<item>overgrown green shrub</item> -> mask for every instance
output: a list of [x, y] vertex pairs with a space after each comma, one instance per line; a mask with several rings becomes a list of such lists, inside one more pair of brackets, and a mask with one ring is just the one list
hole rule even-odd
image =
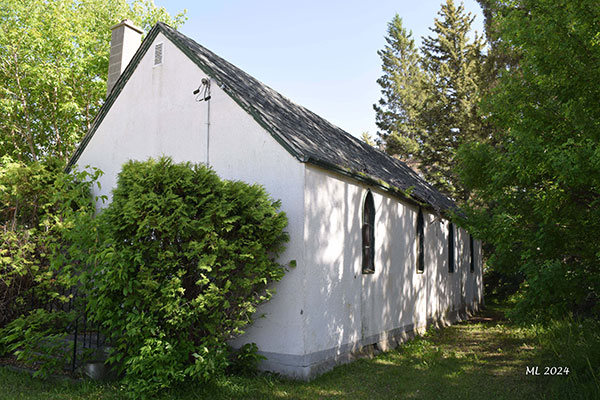
[[255, 375], [258, 371], [259, 362], [267, 358], [258, 353], [258, 346], [254, 343], [248, 343], [237, 349], [230, 349], [230, 359], [227, 372], [232, 374], [250, 376]]
[[228, 365], [229, 353], [226, 341], [242, 332], [258, 305], [271, 297], [270, 283], [281, 279], [285, 268], [276, 261], [289, 237], [283, 230], [287, 223], [286, 215], [278, 210], [280, 204], [271, 200], [262, 187], [235, 181], [223, 181], [210, 169], [202, 165], [176, 164], [168, 158], [143, 162], [129, 162], [123, 166], [110, 206], [97, 218], [104, 238], [90, 281], [92, 289], [90, 310], [112, 339], [113, 351], [109, 359], [125, 373], [124, 381], [131, 392], [139, 396], [150, 395], [189, 378], [206, 381], [222, 373]]
[[42, 163], [25, 164], [3, 157], [0, 161], [0, 353], [7, 351], [18, 356], [21, 361], [40, 368], [39, 372], [43, 374], [62, 365], [60, 351], [69, 351], [62, 339], [66, 336], [65, 325], [74, 318], [74, 311], [68, 311], [63, 305], [73, 299], [67, 293], [75, 287], [83, 272], [79, 260], [82, 254], [89, 252], [89, 244], [83, 239], [91, 237], [90, 226], [95, 208], [90, 193], [90, 187], [100, 175], [101, 171], [64, 173], [62, 162], [50, 159]]
[[7, 350], [18, 357], [16, 358], [26, 365], [35, 369], [34, 376], [40, 376], [45, 377], [52, 373], [60, 372], [64, 370], [73, 351], [73, 342], [66, 340], [69, 332], [68, 327], [76, 317], [76, 308], [70, 311], [56, 310], [50, 311], [39, 307], [11, 321], [2, 332], [2, 341], [7, 344]]
[[495, 143], [472, 143], [462, 147], [457, 166], [462, 182], [472, 193], [471, 210], [463, 208], [471, 221], [466, 225], [479, 238], [493, 246], [495, 255], [488, 265], [502, 274], [524, 280], [518, 297], [520, 318], [532, 321], [562, 318], [567, 311], [582, 316], [600, 319], [600, 241], [593, 239], [600, 230], [600, 86], [600, 47], [598, 42], [600, 11], [597, 0], [563, 1], [549, 0], [485, 1], [493, 23], [489, 24], [494, 41], [495, 61], [509, 60], [509, 68], [499, 67], [500, 76], [482, 102], [482, 111], [486, 121], [496, 130]]

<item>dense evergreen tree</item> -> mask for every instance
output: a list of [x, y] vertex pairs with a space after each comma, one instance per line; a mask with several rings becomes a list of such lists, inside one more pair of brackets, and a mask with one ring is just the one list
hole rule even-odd
[[481, 38], [468, 39], [474, 16], [465, 12], [463, 5], [455, 6], [453, 0], [448, 0], [442, 6], [431, 30], [433, 35], [424, 39], [419, 53], [410, 35], [402, 26], [400, 18], [396, 16], [390, 23], [386, 40], [388, 44], [379, 54], [382, 59], [384, 75], [377, 81], [382, 88], [382, 98], [375, 107], [380, 138], [384, 141], [388, 152], [405, 160], [414, 160], [425, 177], [441, 190], [458, 200], [466, 200], [468, 195], [458, 182], [455, 166], [455, 154], [460, 144], [485, 136], [482, 120], [478, 112], [483, 59]]
[[419, 115], [427, 97], [424, 87], [424, 74], [421, 68], [421, 60], [418, 50], [412, 37], [412, 32], [408, 32], [402, 25], [402, 20], [397, 14], [388, 25], [388, 35], [386, 39], [387, 44], [383, 50], [377, 51], [382, 60], [382, 67], [384, 74], [377, 81], [382, 89], [382, 97], [374, 107], [376, 114], [376, 123], [380, 130], [378, 134], [385, 144], [385, 148], [388, 153], [395, 155], [411, 165], [417, 163], [420, 150], [419, 142], [423, 135]]
[[434, 27], [430, 29], [434, 35], [424, 39], [422, 47], [423, 59], [423, 68], [427, 76], [427, 84], [428, 100], [421, 116], [426, 132], [422, 147], [421, 167], [426, 178], [456, 199], [466, 200], [468, 195], [458, 182], [455, 157], [457, 149], [466, 142], [483, 136], [482, 122], [478, 113], [478, 104], [480, 99], [481, 69], [483, 63], [482, 40], [476, 36], [473, 41], [469, 41], [468, 34], [474, 17], [469, 13], [465, 13], [462, 5], [455, 7], [452, 0], [448, 0], [442, 6], [439, 14], [440, 18], [435, 20]]

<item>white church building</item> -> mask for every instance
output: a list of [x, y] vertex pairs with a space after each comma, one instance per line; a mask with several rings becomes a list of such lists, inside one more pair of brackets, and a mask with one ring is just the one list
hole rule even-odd
[[456, 208], [453, 202], [433, 188], [405, 164], [368, 145], [293, 102], [164, 23], [156, 24], [140, 45], [141, 31], [126, 20], [113, 28], [107, 98], [94, 123], [68, 164], [68, 168], [99, 167], [104, 173], [97, 194], [109, 196], [124, 162], [168, 155], [178, 162], [208, 163], [222, 178], [262, 184], [274, 199], [279, 199], [290, 223], [286, 229], [291, 237], [281, 262], [297, 261], [276, 286], [276, 295], [258, 311], [266, 317], [258, 319], [236, 343], [255, 342], [265, 357], [262, 368], [300, 379], [308, 379], [366, 351], [390, 348], [431, 324], [454, 322], [483, 303], [481, 243], [447, 220], [450, 211]]

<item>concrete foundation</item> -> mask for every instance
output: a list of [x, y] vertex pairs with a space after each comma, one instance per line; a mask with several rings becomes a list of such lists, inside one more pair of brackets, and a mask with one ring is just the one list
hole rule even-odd
[[480, 309], [480, 305], [476, 304], [473, 308], [451, 311], [440, 317], [429, 319], [426, 324], [417, 326], [410, 324], [376, 335], [365, 338], [357, 342], [345, 344], [338, 347], [303, 355], [294, 355], [264, 352], [258, 352], [268, 359], [261, 362], [260, 370], [274, 372], [294, 379], [309, 381], [326, 372], [332, 370], [335, 366], [351, 362], [364, 357], [371, 358], [382, 352], [391, 350], [421, 334], [430, 328], [442, 328], [466, 320]]

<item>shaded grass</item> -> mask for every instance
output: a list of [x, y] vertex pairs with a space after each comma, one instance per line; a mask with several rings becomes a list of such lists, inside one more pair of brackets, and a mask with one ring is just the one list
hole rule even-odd
[[12, 370], [7, 367], [0, 367], [0, 399], [5, 400], [11, 399], [52, 400], [91, 399], [111, 400], [124, 398], [117, 388], [113, 386], [99, 384], [88, 380], [75, 381], [70, 379], [60, 378], [38, 379], [33, 377], [28, 373]]
[[[226, 377], [207, 385], [196, 384], [162, 394], [161, 399], [332, 399], [481, 399], [547, 399], [598, 398], [594, 383], [584, 379], [584, 375], [552, 376], [538, 376], [526, 375], [526, 366], [538, 366], [543, 374], [543, 366], [560, 366], [573, 361], [556, 350], [565, 341], [578, 342], [570, 337], [549, 328], [514, 326], [504, 319], [502, 306], [492, 305], [480, 315], [466, 322], [438, 330], [432, 330], [392, 351], [384, 353], [372, 359], [361, 359], [353, 363], [341, 366], [308, 383], [289, 380], [272, 375], [262, 375], [254, 378]], [[0, 368], [0, 399], [120, 399], [126, 397], [117, 385], [100, 385], [92, 382], [40, 381], [32, 378], [28, 375]], [[583, 340], [595, 340], [591, 337]]]

